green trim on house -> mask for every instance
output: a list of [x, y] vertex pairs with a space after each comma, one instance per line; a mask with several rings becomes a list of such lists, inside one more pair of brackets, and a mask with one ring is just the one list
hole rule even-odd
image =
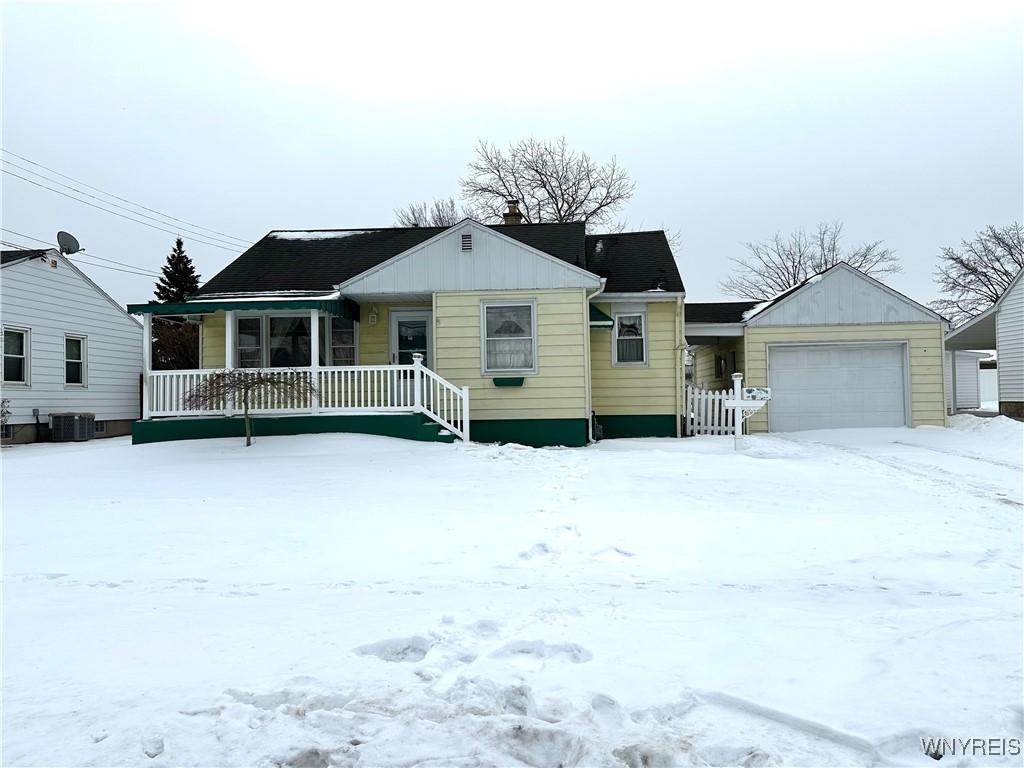
[[470, 436], [472, 441], [486, 443], [516, 443], [536, 447], [562, 446], [579, 447], [587, 444], [588, 434], [588, 423], [586, 419], [507, 419], [503, 420], [471, 420], [470, 425]]
[[612, 415], [604, 416], [598, 415], [596, 419], [603, 429], [603, 439], [642, 437], [676, 437], [676, 416], [670, 415]]
[[589, 324], [593, 327], [611, 327], [613, 324], [613, 319], [596, 306], [593, 304], [589, 304]]
[[[371, 414], [367, 415], [327, 415], [311, 416], [252, 417], [253, 436], [291, 435], [321, 433], [363, 433], [422, 441], [454, 442], [453, 434], [440, 435], [440, 426], [418, 414]], [[240, 416], [229, 417], [166, 418], [135, 421], [132, 427], [132, 444], [194, 439], [244, 437], [244, 419]]]
[[350, 299], [300, 299], [272, 300], [255, 298], [250, 300], [219, 300], [204, 301], [200, 300], [181, 303], [162, 303], [128, 304], [127, 311], [131, 314], [171, 315], [177, 316], [201, 314], [210, 314], [220, 311], [261, 311], [315, 309], [328, 314], [347, 319], [359, 320], [359, 305]]

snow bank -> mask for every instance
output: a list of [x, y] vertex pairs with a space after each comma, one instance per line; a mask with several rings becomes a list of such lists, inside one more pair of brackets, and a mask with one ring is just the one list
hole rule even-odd
[[307, 240], [338, 239], [358, 235], [369, 234], [375, 230], [312, 230], [310, 231], [277, 231], [271, 232], [269, 236], [275, 239], [292, 240]]

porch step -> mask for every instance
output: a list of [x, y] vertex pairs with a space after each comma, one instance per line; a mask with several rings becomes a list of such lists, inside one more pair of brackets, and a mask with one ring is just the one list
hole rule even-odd
[[448, 443], [454, 443], [456, 439], [455, 435], [432, 420], [423, 416], [423, 422], [420, 430], [423, 436], [420, 439], [437, 442]]

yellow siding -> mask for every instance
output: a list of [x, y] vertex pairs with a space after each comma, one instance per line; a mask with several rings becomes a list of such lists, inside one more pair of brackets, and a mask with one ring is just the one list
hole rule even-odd
[[378, 319], [376, 324], [370, 325], [368, 317], [374, 303], [368, 302], [360, 306], [360, 317], [358, 329], [358, 339], [359, 355], [357, 361], [359, 365], [382, 365], [390, 363], [389, 333], [390, 323], [389, 310], [396, 309], [431, 308], [430, 302], [409, 303], [377, 304]]
[[[471, 419], [522, 419], [587, 418], [585, 342], [589, 319], [585, 290], [580, 289], [538, 291], [437, 293], [434, 302], [434, 367], [437, 373], [456, 385], [470, 387]], [[481, 375], [480, 302], [504, 299], [536, 300], [538, 373], [524, 376], [523, 387], [495, 387], [491, 376]]]
[[[909, 347], [912, 426], [945, 425], [943, 358], [943, 332], [940, 322], [894, 324], [827, 326], [747, 327], [745, 339], [745, 386], [768, 386], [767, 345], [777, 343], [865, 341], [891, 342], [907, 342]], [[751, 433], [768, 431], [768, 407], [753, 415], [748, 422]]]
[[215, 313], [202, 316], [202, 339], [200, 365], [204, 368], [223, 368], [225, 364], [225, 339], [226, 329], [225, 314], [222, 310]]
[[732, 352], [736, 352], [736, 372], [744, 372], [745, 358], [743, 337], [738, 337], [714, 347], [699, 347], [694, 355], [694, 373], [693, 384], [698, 387], [713, 390], [727, 389], [732, 387], [731, 375], [724, 378], [716, 378], [715, 363], [715, 356]]
[[[592, 385], [592, 407], [597, 415], [670, 415], [676, 413], [676, 362], [677, 358], [676, 302], [652, 302], [647, 305], [648, 345], [648, 367], [612, 367], [612, 342], [613, 330], [609, 328], [590, 329]], [[598, 309], [611, 316], [615, 305], [599, 304]]]

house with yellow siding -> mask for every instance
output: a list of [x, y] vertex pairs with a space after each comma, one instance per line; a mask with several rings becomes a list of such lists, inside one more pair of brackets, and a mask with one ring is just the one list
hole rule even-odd
[[[750, 431], [789, 431], [838, 427], [944, 425], [943, 339], [947, 324], [934, 312], [847, 265], [841, 263], [777, 297], [761, 302], [688, 303], [677, 266], [663, 231], [588, 234], [583, 223], [524, 224], [513, 200], [502, 224], [484, 225], [468, 218], [450, 227], [271, 231], [181, 304], [132, 304], [128, 310], [142, 316], [148, 340], [154, 315], [200, 325], [200, 369], [189, 371], [152, 371], [145, 342], [143, 418], [133, 425], [134, 442], [239, 435], [244, 411], [258, 416], [257, 434], [363, 432], [422, 440], [508, 442], [537, 446], [581, 446], [602, 438], [682, 436], [690, 391], [727, 389], [738, 371], [747, 386], [772, 389], [771, 402], [746, 422]], [[231, 395], [198, 407], [189, 394], [227, 371], [260, 370], [273, 381], [302, 385], [256, 391], [251, 402]], [[686, 356], [692, 358], [692, 380], [686, 385]]]
[[827, 428], [945, 425], [944, 335], [949, 323], [936, 313], [847, 264], [840, 263], [768, 301], [687, 303], [687, 339], [693, 359], [693, 385], [699, 389], [720, 390], [730, 388], [732, 374], [742, 372], [745, 387], [770, 387], [772, 396], [766, 407], [751, 416], [745, 425], [750, 432], [784, 432]]
[[231, 397], [203, 411], [192, 404], [188, 393], [223, 370], [256, 369], [309, 383], [306, 394], [265, 396], [252, 405], [259, 435], [351, 430], [425, 440], [511, 442], [537, 446], [581, 446], [599, 437], [680, 435], [684, 352], [683, 284], [663, 231], [587, 234], [583, 223], [524, 224], [513, 200], [502, 224], [486, 225], [467, 219], [447, 228], [271, 231], [181, 304], [136, 304], [128, 310], [141, 315], [148, 335], [153, 317], [168, 316], [201, 326], [200, 368], [193, 371], [154, 371], [144, 359], [143, 419], [135, 424], [133, 439], [138, 442], [241, 434], [240, 403]]

